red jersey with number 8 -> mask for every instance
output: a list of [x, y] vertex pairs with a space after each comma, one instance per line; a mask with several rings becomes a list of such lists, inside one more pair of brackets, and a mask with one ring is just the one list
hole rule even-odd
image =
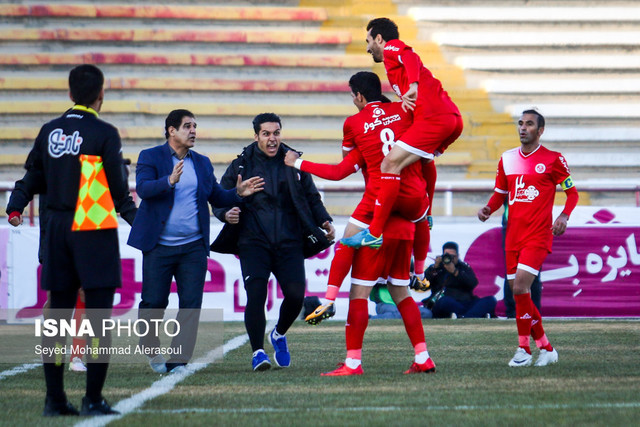
[[[349, 151], [357, 147], [364, 159], [369, 176], [367, 191], [373, 191], [376, 195], [379, 188], [380, 176], [380, 166], [384, 158], [389, 152], [397, 140], [412, 123], [411, 113], [403, 111], [401, 102], [386, 103], [378, 102], [370, 102], [358, 113], [346, 119], [343, 128], [343, 150]], [[426, 183], [423, 177], [421, 162], [418, 161], [403, 169], [401, 175], [400, 197], [416, 197], [417, 194], [426, 194]]]

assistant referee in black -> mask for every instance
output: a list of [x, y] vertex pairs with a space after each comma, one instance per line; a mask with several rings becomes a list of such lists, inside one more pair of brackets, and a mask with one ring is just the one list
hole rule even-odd
[[[72, 231], [79, 194], [81, 175], [81, 155], [100, 156], [92, 158], [101, 160], [115, 210], [131, 224], [137, 210], [128, 190], [128, 184], [122, 170], [121, 140], [115, 127], [100, 119], [98, 114], [104, 99], [104, 77], [100, 69], [92, 65], [80, 65], [71, 70], [69, 77], [70, 96], [75, 105], [61, 116], [45, 124], [41, 129], [28, 158], [27, 170], [33, 173], [33, 177], [42, 181], [34, 187], [47, 189], [46, 207], [49, 218], [46, 225], [41, 288], [50, 292], [50, 317], [70, 319], [80, 286], [84, 289], [87, 315], [97, 336], [90, 345], [97, 348], [110, 346], [110, 335], [101, 335], [102, 319], [111, 316], [115, 290], [121, 286], [121, 269], [117, 228], [84, 227], [78, 231]], [[102, 392], [108, 369], [109, 356], [96, 359], [88, 358], [86, 389], [80, 412], [67, 400], [63, 384], [64, 358], [43, 358], [46, 384], [44, 416], [73, 415], [99, 415], [116, 414], [103, 397]], [[43, 337], [44, 347], [65, 346], [65, 339]], [[18, 225], [22, 220], [20, 212], [8, 212], [11, 225]], [[116, 227], [118, 222], [113, 220], [110, 227]]]

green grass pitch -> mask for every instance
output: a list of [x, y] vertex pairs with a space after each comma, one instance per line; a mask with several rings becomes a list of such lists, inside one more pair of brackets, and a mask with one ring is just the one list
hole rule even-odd
[[[344, 322], [329, 322], [313, 327], [298, 321], [287, 334], [292, 357], [292, 367], [261, 372], [251, 372], [251, 351], [248, 343], [226, 353], [223, 360], [217, 361], [187, 377], [166, 393], [151, 399], [108, 425], [118, 426], [179, 425], [259, 426], [270, 425], [293, 426], [301, 425], [370, 426], [410, 425], [459, 426], [561, 425], [570, 426], [619, 426], [640, 425], [640, 323], [636, 320], [545, 320], [547, 334], [559, 353], [559, 363], [546, 367], [509, 368], [507, 364], [517, 346], [515, 322], [510, 320], [457, 320], [424, 320], [428, 348], [437, 366], [436, 374], [402, 375], [412, 362], [413, 352], [401, 320], [371, 320], [365, 336], [363, 354], [364, 375], [356, 377], [320, 377], [320, 373], [332, 370], [345, 357]], [[41, 366], [23, 373], [0, 379], [0, 425], [50, 426], [75, 424], [84, 418], [45, 419], [41, 415], [44, 398], [44, 381]], [[112, 405], [143, 392], [167, 375], [154, 374], [146, 364], [112, 364], [103, 394]], [[65, 384], [69, 400], [78, 406], [84, 391], [84, 374], [66, 371]], [[224, 323], [225, 342], [245, 333], [242, 322]], [[13, 365], [1, 364], [0, 371], [10, 370]], [[272, 356], [272, 347], [265, 341], [267, 352]]]

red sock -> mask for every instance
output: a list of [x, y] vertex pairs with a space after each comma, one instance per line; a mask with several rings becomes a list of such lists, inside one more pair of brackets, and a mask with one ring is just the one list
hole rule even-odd
[[[425, 342], [425, 336], [419, 309], [413, 298], [407, 297], [398, 304], [397, 307], [401, 315], [408, 335], [412, 345], [414, 348], [418, 345]], [[425, 351], [426, 349], [426, 343], [425, 345]]]
[[374, 210], [374, 215], [369, 230], [372, 235], [377, 237], [381, 236], [386, 222], [391, 212], [399, 191], [401, 182], [400, 175], [384, 173], [381, 173], [381, 181]]
[[[80, 296], [78, 296], [76, 303], [73, 319], [76, 321], [76, 325], [79, 326], [82, 319], [85, 313], [85, 302], [81, 300]], [[81, 354], [76, 353], [75, 350], [85, 345], [86, 341], [84, 338], [73, 338], [71, 354], [70, 355], [70, 360], [73, 360], [74, 357], [78, 357], [82, 358]]]
[[426, 162], [426, 160], [422, 160], [422, 168], [423, 176], [426, 181], [427, 194], [429, 198], [430, 205], [429, 209], [428, 214], [431, 215], [431, 206], [433, 205], [433, 201], [435, 190], [435, 186], [437, 178], [437, 172], [436, 168], [435, 161]]
[[535, 304], [532, 304], [532, 319], [531, 336], [535, 341], [538, 348], [544, 349], [548, 351], [552, 351], [553, 349], [545, 333], [544, 329], [542, 325], [542, 321], [541, 316]]
[[428, 221], [421, 221], [423, 222], [416, 223], [413, 249], [414, 257], [414, 271], [416, 275], [422, 276], [425, 270], [425, 262], [427, 257], [430, 241], [430, 233]]
[[362, 349], [363, 339], [365, 331], [368, 325], [369, 314], [368, 311], [368, 299], [354, 299], [350, 301], [345, 330], [347, 351], [354, 350], [358, 350]]
[[529, 353], [531, 353], [529, 342], [531, 333], [532, 315], [532, 301], [529, 294], [527, 292], [526, 294], [514, 295], [514, 297], [516, 308], [516, 322], [520, 347], [524, 348]]
[[[350, 270], [352, 265], [355, 249], [336, 242], [335, 254], [331, 262], [328, 280], [328, 285], [336, 287], [339, 289]], [[328, 289], [325, 298], [332, 300], [335, 300], [335, 296], [330, 299], [329, 288]]]

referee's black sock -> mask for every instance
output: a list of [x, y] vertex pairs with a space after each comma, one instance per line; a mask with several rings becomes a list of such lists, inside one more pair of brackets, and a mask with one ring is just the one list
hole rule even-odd
[[67, 400], [64, 391], [64, 364], [57, 365], [54, 363], [43, 363], [46, 386], [46, 394], [48, 399], [56, 403], [63, 403]]
[[106, 379], [109, 363], [88, 363], [87, 366], [86, 391], [86, 395], [92, 403], [99, 403], [102, 399], [102, 390]]

